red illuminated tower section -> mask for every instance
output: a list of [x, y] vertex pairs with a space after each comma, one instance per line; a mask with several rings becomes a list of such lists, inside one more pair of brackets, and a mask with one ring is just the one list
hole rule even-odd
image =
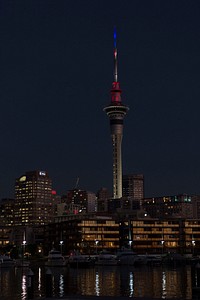
[[117, 199], [122, 197], [122, 160], [121, 149], [123, 133], [123, 121], [126, 114], [129, 109], [127, 106], [123, 105], [121, 98], [121, 92], [120, 85], [118, 81], [117, 60], [116, 32], [114, 30], [114, 82], [112, 83], [111, 96], [111, 101], [109, 105], [104, 108], [104, 110], [108, 116], [110, 121], [110, 126], [112, 142], [113, 150], [113, 198]]

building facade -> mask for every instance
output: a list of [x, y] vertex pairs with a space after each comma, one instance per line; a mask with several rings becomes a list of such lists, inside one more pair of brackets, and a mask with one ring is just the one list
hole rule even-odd
[[[82, 253], [86, 253], [93, 254], [104, 249], [108, 249], [114, 251], [118, 248], [119, 234], [119, 225], [117, 221], [111, 217], [105, 216], [98, 216], [94, 214], [90, 215], [80, 215], [65, 217], [65, 221], [59, 221], [55, 223], [49, 224], [45, 226], [44, 242], [46, 254], [53, 247], [60, 249], [60, 238], [62, 235], [63, 245], [63, 253], [69, 254], [71, 250], [76, 250]], [[58, 217], [57, 220], [62, 220], [63, 219]]]
[[63, 253], [67, 254], [72, 250], [77, 250], [82, 253], [95, 253], [103, 250], [107, 250], [114, 252], [123, 247], [131, 247], [137, 254], [154, 253], [169, 253], [192, 254], [200, 254], [200, 220], [190, 219], [182, 219], [182, 218], [174, 220], [170, 219], [159, 220], [158, 218], [154, 219], [146, 217], [127, 217], [127, 215], [102, 215], [92, 214], [94, 215], [76, 216], [71, 216], [68, 218], [57, 218], [56, 223], [49, 224], [45, 226], [44, 243], [47, 252], [53, 246], [59, 249], [60, 242], [60, 238], [62, 235], [63, 243]]

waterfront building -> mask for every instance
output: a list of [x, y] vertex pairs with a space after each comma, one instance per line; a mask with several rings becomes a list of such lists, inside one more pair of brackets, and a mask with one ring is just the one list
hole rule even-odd
[[162, 221], [158, 219], [146, 219], [142, 219], [135, 220], [131, 221], [133, 233], [133, 247], [136, 252], [160, 253], [166, 253], [173, 252], [171, 253], [190, 254], [200, 254], [200, 220], [190, 219], [163, 219]]
[[158, 219], [144, 218], [146, 219], [141, 219], [131, 221], [133, 233], [133, 239], [132, 241], [134, 250], [139, 253], [151, 253], [176, 252], [180, 253], [181, 247], [183, 247], [184, 241], [184, 235], [181, 234], [183, 227], [184, 222], [181, 220], [165, 220], [161, 221]]
[[114, 214], [97, 214], [73, 215], [57, 217], [54, 222], [45, 226], [44, 243], [47, 252], [53, 245], [58, 248], [60, 243], [60, 236], [62, 236], [63, 244], [63, 249], [66, 254], [75, 249], [83, 253], [96, 253], [96, 251], [108, 250], [114, 252], [123, 247], [131, 247], [137, 254], [148, 253], [169, 253], [169, 252], [185, 254], [198, 254], [200, 251], [200, 220], [190, 219], [166, 219], [160, 220], [157, 218], [152, 219], [147, 217], [138, 212], [130, 215], [126, 211]]
[[111, 95], [111, 101], [109, 105], [104, 108], [104, 110], [108, 116], [110, 121], [110, 128], [112, 141], [113, 151], [113, 199], [117, 199], [122, 197], [122, 158], [121, 149], [123, 133], [123, 121], [126, 114], [129, 108], [122, 103], [121, 94], [122, 92], [120, 88], [120, 84], [118, 80], [117, 59], [116, 33], [116, 30], [114, 33], [114, 80], [112, 84]]
[[83, 215], [70, 215], [69, 217], [65, 216], [65, 221], [63, 221], [64, 217], [58, 217], [56, 223], [52, 223], [45, 226], [44, 239], [45, 252], [48, 252], [51, 248], [53, 244], [58, 250], [60, 246], [60, 236], [62, 236], [63, 242], [63, 253], [69, 254], [70, 251], [75, 250], [79, 251], [82, 253], [95, 253], [98, 248], [98, 251], [105, 249], [109, 250], [114, 251], [119, 247], [119, 225], [117, 221], [111, 216], [92, 214], [87, 214]]
[[147, 212], [147, 214], [153, 218], [158, 218], [162, 219], [167, 218], [190, 218], [197, 217], [194, 214], [193, 204], [191, 195], [181, 194], [179, 195], [158, 197], [146, 198], [142, 201], [142, 205], [143, 209]]
[[32, 171], [28, 172], [16, 179], [15, 186], [15, 203], [14, 207], [15, 211], [14, 218], [14, 226], [32, 226], [43, 225], [53, 221], [53, 214], [54, 210], [52, 208], [52, 181], [49, 177], [46, 171]]

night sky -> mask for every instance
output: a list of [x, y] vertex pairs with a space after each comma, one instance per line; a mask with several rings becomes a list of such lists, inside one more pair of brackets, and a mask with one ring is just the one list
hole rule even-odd
[[123, 174], [145, 174], [145, 197], [179, 194], [177, 193], [200, 194], [200, 125], [200, 1], [169, 1], [115, 0], [38, 0], [20, 1], [0, 0], [0, 133], [1, 137], [0, 158], [0, 198], [14, 196], [15, 178], [19, 177], [27, 171], [36, 170], [46, 170], [53, 181], [53, 186], [59, 195], [74, 187], [79, 176], [79, 188], [95, 192], [102, 187], [106, 187], [112, 192], [112, 150], [108, 117], [103, 111], [104, 106], [110, 104], [110, 91], [113, 78], [113, 27], [117, 27], [118, 66], [119, 80], [121, 85], [123, 103], [129, 106], [130, 110], [124, 121], [124, 132], [122, 149], [123, 155]]

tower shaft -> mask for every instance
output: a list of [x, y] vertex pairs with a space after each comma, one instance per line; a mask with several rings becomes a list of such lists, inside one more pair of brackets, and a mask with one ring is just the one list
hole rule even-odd
[[112, 134], [113, 153], [113, 197], [116, 198], [121, 198], [122, 196], [122, 165], [121, 150], [122, 138], [122, 134]]
[[104, 110], [108, 116], [110, 121], [110, 126], [112, 142], [113, 152], [113, 198], [117, 199], [122, 197], [122, 154], [121, 147], [122, 149], [123, 126], [123, 120], [126, 114], [129, 109], [128, 107], [122, 104], [121, 97], [121, 92], [120, 85], [118, 81], [117, 55], [116, 40], [116, 30], [114, 33], [114, 82], [112, 83], [111, 96], [111, 101], [109, 105], [104, 108]]

